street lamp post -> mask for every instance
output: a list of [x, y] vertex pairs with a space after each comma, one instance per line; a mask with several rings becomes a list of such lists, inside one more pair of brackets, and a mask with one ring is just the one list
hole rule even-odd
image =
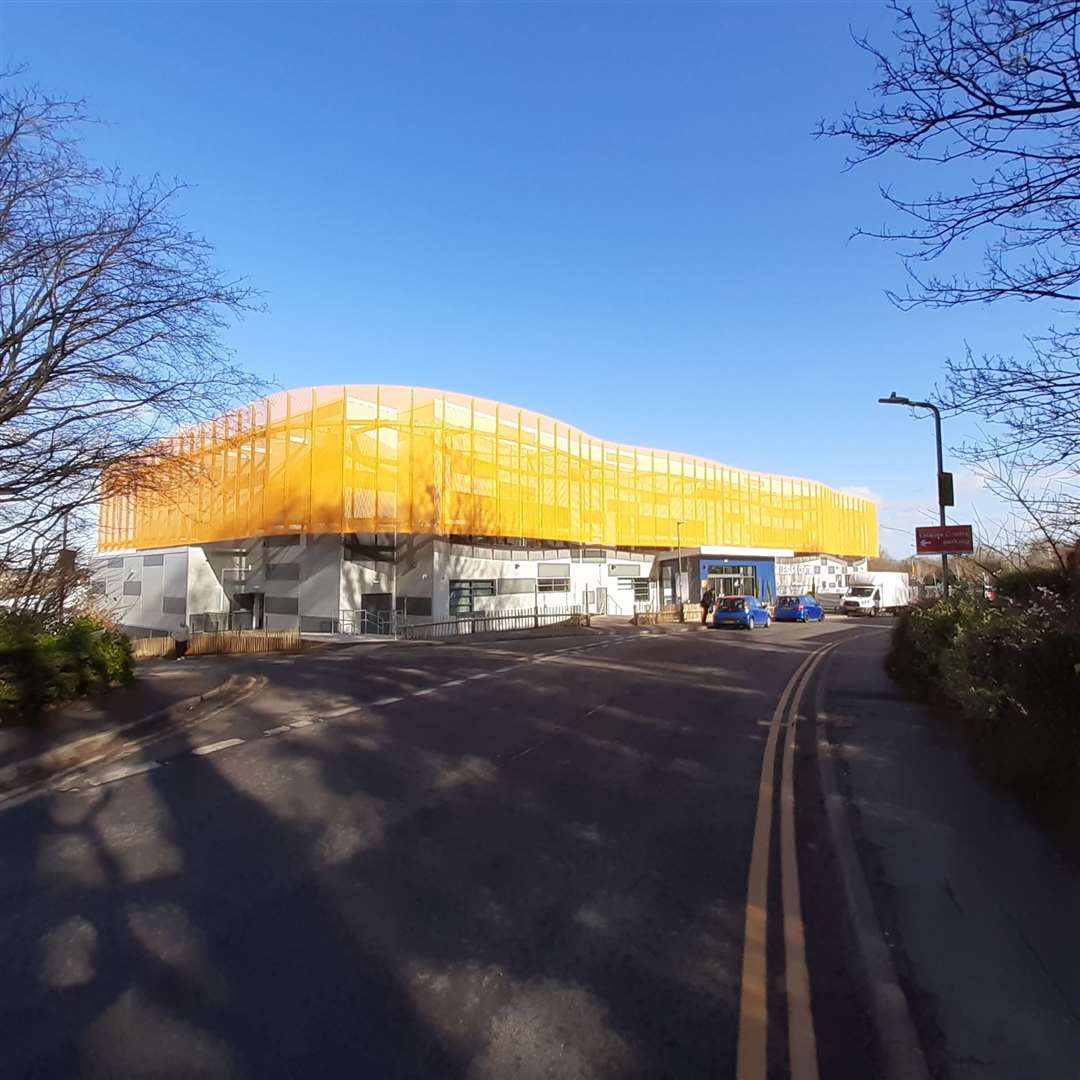
[[[946, 493], [944, 483], [943, 455], [940, 411], [933, 403], [922, 401], [914, 401], [906, 397], [898, 396], [894, 390], [888, 398], [878, 398], [880, 404], [907, 406], [911, 408], [921, 408], [929, 410], [933, 414], [935, 429], [939, 518], [940, 525], [944, 527], [946, 523]], [[941, 558], [943, 581], [943, 595], [947, 599], [949, 595], [948, 564], [948, 555], [942, 551]]]
[[677, 600], [681, 603], [686, 601], [681, 594], [681, 584], [683, 572], [683, 563], [681, 539], [681, 527], [687, 522], [683, 521], [676, 521], [677, 551], [677, 569], [676, 594]]

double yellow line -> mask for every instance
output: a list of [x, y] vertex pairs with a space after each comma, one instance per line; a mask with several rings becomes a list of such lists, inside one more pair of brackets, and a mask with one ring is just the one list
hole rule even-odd
[[786, 722], [780, 793], [780, 868], [790, 1073], [792, 1080], [818, 1080], [817, 1053], [811, 1006], [795, 834], [793, 775], [798, 713], [803, 695], [813, 673], [836, 644], [823, 647], [806, 658], [786, 685], [772, 717], [764, 751], [748, 880], [741, 987], [736, 1080], [765, 1080], [767, 1073], [768, 1002], [767, 939], [768, 890], [774, 799], [776, 749], [782, 726]]

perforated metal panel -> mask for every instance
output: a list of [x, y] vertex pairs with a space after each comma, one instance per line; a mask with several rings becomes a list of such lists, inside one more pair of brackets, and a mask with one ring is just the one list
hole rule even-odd
[[436, 533], [441, 535], [511, 537], [627, 548], [666, 548], [703, 545], [767, 547], [857, 555], [877, 554], [876, 507], [872, 502], [831, 490], [816, 482], [752, 473], [686, 455], [604, 442], [559, 422], [519, 408], [439, 391], [387, 386], [350, 386], [291, 391], [270, 397], [172, 439], [153, 467], [109, 472], [99, 528], [102, 549], [146, 548], [295, 533]]

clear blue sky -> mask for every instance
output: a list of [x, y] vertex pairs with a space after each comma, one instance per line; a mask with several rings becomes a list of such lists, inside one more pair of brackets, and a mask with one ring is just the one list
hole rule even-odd
[[[887, 220], [876, 185], [893, 181], [931, 187], [936, 179], [889, 163], [845, 174], [845, 147], [810, 135], [819, 116], [834, 116], [870, 85], [873, 68], [850, 41], [849, 26], [884, 40], [892, 21], [881, 4], [377, 3], [371, 4], [7, 3], [0, 6], [0, 60], [30, 65], [29, 77], [45, 88], [85, 98], [102, 121], [85, 139], [91, 157], [133, 173], [175, 176], [194, 186], [182, 199], [188, 223], [215, 244], [221, 266], [264, 291], [269, 308], [231, 331], [230, 342], [250, 369], [287, 387], [359, 381], [431, 385], [524, 405], [614, 440], [683, 450], [744, 467], [808, 477], [881, 496], [883, 524], [907, 529], [934, 500], [930, 427], [874, 403], [882, 393], [927, 394], [949, 354], [1020, 349], [1022, 334], [1053, 321], [1048, 311], [1015, 305], [901, 313], [882, 294], [905, 280], [897, 255], [876, 241], [849, 241], [851, 230]], [[906, 548], [904, 535], [885, 530], [881, 541], [896, 552]]]

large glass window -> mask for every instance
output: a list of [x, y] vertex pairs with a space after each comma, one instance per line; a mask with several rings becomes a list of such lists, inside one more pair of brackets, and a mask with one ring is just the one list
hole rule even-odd
[[479, 597], [495, 596], [495, 580], [451, 580], [449, 584], [449, 611], [452, 616], [456, 615], [471, 614], [475, 609], [474, 600]]

